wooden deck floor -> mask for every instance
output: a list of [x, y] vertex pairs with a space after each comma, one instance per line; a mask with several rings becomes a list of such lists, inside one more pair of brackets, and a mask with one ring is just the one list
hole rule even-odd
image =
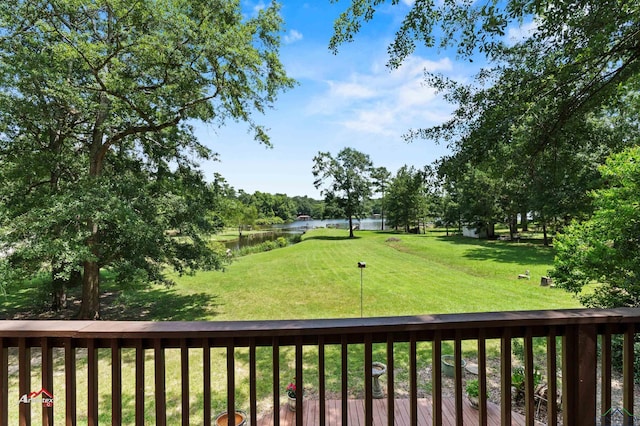
[[[342, 402], [338, 400], [326, 400], [326, 426], [342, 426]], [[394, 415], [395, 425], [400, 426], [410, 426], [410, 403], [408, 399], [395, 399]], [[364, 400], [348, 400], [349, 426], [365, 425], [364, 416]], [[305, 426], [319, 425], [319, 400], [305, 400], [303, 414], [305, 418], [303, 422]], [[373, 426], [387, 426], [387, 399], [375, 399], [373, 403]], [[418, 399], [418, 425], [432, 425], [432, 399]], [[455, 425], [455, 411], [453, 398], [443, 399], [443, 426], [450, 425]], [[463, 407], [464, 425], [478, 425], [478, 412], [465, 399]], [[295, 425], [295, 414], [285, 404], [280, 407], [280, 426], [290, 426]], [[500, 426], [500, 407], [488, 402], [488, 426]], [[273, 413], [269, 413], [258, 420], [258, 426], [273, 426]], [[512, 413], [512, 425], [525, 425], [525, 417], [517, 413]]]

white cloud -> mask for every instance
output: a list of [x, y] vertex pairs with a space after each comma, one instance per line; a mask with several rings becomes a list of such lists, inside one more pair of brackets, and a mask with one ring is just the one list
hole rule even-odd
[[335, 80], [325, 81], [326, 89], [321, 95], [312, 99], [308, 111], [311, 115], [324, 115], [334, 122], [349, 130], [384, 136], [398, 136], [414, 127], [426, 127], [440, 122], [452, 108], [436, 95], [435, 90], [424, 85], [424, 72], [450, 72], [454, 70], [449, 58], [433, 61], [414, 56], [406, 59], [401, 67], [392, 71], [373, 64], [369, 72], [361, 72], [353, 73], [342, 81]]
[[507, 34], [505, 35], [506, 41], [509, 45], [512, 45], [520, 42], [532, 36], [537, 29], [537, 24], [535, 21], [531, 21], [531, 22], [523, 24], [517, 27], [509, 27], [507, 30]]
[[290, 44], [303, 39], [303, 34], [296, 30], [291, 29], [283, 38], [286, 44]]
[[357, 100], [355, 99], [369, 99], [375, 96], [376, 91], [364, 84], [361, 84], [357, 82], [344, 82], [328, 81], [327, 83], [329, 87], [329, 96], [332, 97]]
[[249, 0], [244, 0], [242, 3], [242, 7], [244, 11], [251, 11], [252, 16], [253, 16], [257, 15], [260, 11], [266, 9], [266, 4], [261, 0], [257, 1]]

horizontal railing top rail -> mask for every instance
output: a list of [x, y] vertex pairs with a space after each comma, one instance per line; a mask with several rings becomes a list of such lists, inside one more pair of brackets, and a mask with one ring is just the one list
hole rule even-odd
[[[394, 424], [394, 404], [396, 367], [410, 398], [410, 424], [417, 424], [419, 386], [431, 387], [433, 424], [442, 424], [443, 410], [444, 368], [441, 363], [446, 342], [446, 352], [453, 352], [452, 386], [455, 397], [455, 424], [463, 425], [463, 393], [462, 340], [469, 347], [475, 345], [479, 394], [478, 421], [488, 425], [488, 378], [493, 374], [500, 377], [500, 416], [502, 424], [511, 424], [514, 338], [521, 338], [521, 371], [524, 376], [524, 399], [525, 424], [533, 426], [536, 414], [536, 359], [534, 337], [543, 337], [548, 388], [545, 394], [548, 424], [556, 425], [561, 410], [565, 425], [594, 425], [602, 419], [611, 420], [612, 409], [621, 405], [625, 422], [634, 421], [634, 381], [635, 339], [640, 328], [640, 308], [594, 309], [470, 313], [391, 317], [297, 320], [168, 322], [19, 320], [0, 321], [0, 425], [9, 425], [10, 394], [29, 402], [33, 376], [42, 378], [42, 391], [55, 388], [55, 395], [63, 394], [66, 424], [72, 425], [78, 422], [77, 391], [86, 389], [86, 424], [98, 424], [103, 400], [110, 400], [111, 424], [122, 424], [124, 413], [135, 416], [135, 424], [145, 424], [150, 407], [145, 407], [147, 355], [153, 360], [154, 423], [161, 425], [174, 422], [170, 408], [180, 399], [182, 424], [189, 424], [192, 408], [210, 425], [215, 398], [225, 402], [227, 413], [233, 413], [240, 404], [249, 404], [250, 424], [258, 424], [258, 383], [265, 394], [271, 393], [273, 408], [273, 424], [280, 424], [281, 373], [295, 377], [296, 425], [303, 426], [304, 384], [313, 382], [319, 398], [318, 424], [326, 424], [326, 390], [330, 379], [334, 390], [339, 385], [342, 404], [341, 423], [348, 424], [349, 379], [356, 373], [359, 392], [364, 392], [364, 424], [373, 424], [373, 343], [383, 343], [387, 351], [378, 346], [374, 357], [386, 362], [388, 406], [388, 424]], [[622, 358], [622, 402], [612, 397], [612, 362], [614, 354]], [[31, 425], [31, 405], [20, 402], [17, 408], [20, 426]], [[42, 424], [53, 424], [53, 408], [50, 400], [43, 400]], [[498, 339], [490, 344], [492, 353], [499, 352], [499, 362], [489, 374], [487, 339]], [[110, 386], [99, 387], [99, 370], [110, 368]], [[212, 390], [212, 378], [226, 383], [226, 397], [219, 399], [224, 387]], [[167, 375], [174, 374], [178, 368], [181, 385], [167, 384]], [[135, 400], [135, 411], [132, 415], [122, 396]], [[315, 346], [317, 358], [304, 352], [304, 345]], [[431, 374], [427, 379], [418, 370], [429, 363]], [[349, 357], [352, 344], [357, 350], [360, 362]], [[79, 364], [85, 372], [86, 379], [79, 387]], [[125, 379], [135, 379], [131, 390], [122, 386]], [[358, 363], [360, 372], [350, 371], [350, 362]], [[395, 355], [396, 343], [409, 343], [401, 350]], [[32, 347], [41, 360], [32, 362]], [[197, 371], [200, 376], [195, 383], [190, 374]], [[257, 346], [272, 347], [266, 350], [256, 351]], [[611, 343], [622, 338], [622, 347]], [[423, 351], [428, 345], [431, 355]]]
[[524, 336], [525, 329], [533, 336], [547, 336], [549, 327], [556, 327], [555, 335], [562, 335], [561, 327], [584, 324], [608, 326], [609, 330], [615, 333], [618, 324], [621, 331], [626, 324], [640, 322], [640, 308], [619, 308], [615, 309], [580, 309], [489, 312], [390, 317], [293, 320], [233, 321], [166, 321], [162, 322], [126, 321], [5, 320], [0, 322], [0, 337], [9, 339], [16, 338], [49, 338], [105, 341], [105, 347], [109, 346], [108, 339], [158, 339], [177, 340], [206, 338], [215, 340], [225, 345], [224, 339], [234, 339], [235, 345], [242, 346], [242, 339], [251, 339], [251, 345], [271, 346], [273, 337], [279, 337], [279, 345], [296, 344], [296, 339], [303, 338], [302, 344], [315, 344], [321, 335], [325, 344], [341, 343], [344, 336], [351, 343], [362, 343], [364, 335], [372, 336], [373, 342], [385, 342], [389, 333], [393, 333], [396, 341], [408, 339], [411, 332], [425, 333], [420, 340], [431, 340], [430, 335], [437, 331], [440, 339], [471, 339], [477, 337], [477, 330], [483, 330], [484, 338], [500, 338], [504, 328], [510, 328], [512, 337]]

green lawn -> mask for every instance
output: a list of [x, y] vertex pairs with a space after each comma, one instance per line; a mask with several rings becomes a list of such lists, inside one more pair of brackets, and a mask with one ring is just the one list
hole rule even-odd
[[[236, 259], [225, 271], [203, 272], [190, 277], [174, 277], [178, 285], [170, 288], [155, 286], [143, 292], [125, 291], [118, 295], [118, 286], [106, 279], [103, 288], [113, 294], [103, 305], [104, 319], [187, 320], [232, 320], [306, 318], [360, 317], [361, 275], [356, 263], [363, 260], [367, 266], [362, 272], [364, 316], [411, 315], [458, 312], [569, 308], [581, 306], [571, 295], [559, 289], [539, 286], [540, 276], [545, 275], [552, 265], [553, 251], [536, 243], [521, 242], [485, 241], [446, 236], [441, 232], [430, 232], [425, 235], [409, 235], [377, 232], [357, 232], [357, 239], [347, 239], [347, 231], [322, 229], [307, 233], [300, 244]], [[180, 354], [175, 350], [167, 350], [167, 406], [176, 408], [168, 412], [169, 424], [180, 424]], [[212, 354], [213, 412], [224, 411], [226, 402], [225, 350], [213, 349]], [[271, 348], [259, 348], [257, 352], [260, 368], [257, 386], [260, 410], [268, 410], [271, 402]], [[123, 414], [125, 424], [133, 424], [133, 352], [125, 349], [123, 356]], [[110, 363], [108, 351], [100, 350], [99, 383], [103, 393], [100, 408], [100, 423], [110, 422]], [[363, 359], [362, 346], [349, 346], [348, 378], [350, 391], [357, 397], [363, 386]], [[27, 288], [9, 292], [1, 301], [4, 312], [21, 312], [39, 294], [37, 288]], [[237, 404], [242, 407], [248, 406], [247, 350], [236, 349]], [[326, 350], [327, 391], [334, 393], [340, 390], [340, 348], [328, 346]], [[305, 394], [311, 398], [317, 389], [317, 349], [304, 348]], [[395, 344], [396, 390], [406, 392], [409, 364], [407, 344]], [[154, 416], [152, 352], [147, 351], [145, 416], [151, 425]], [[281, 389], [295, 376], [292, 348], [281, 348]], [[200, 369], [193, 368], [191, 380], [195, 387], [192, 396], [192, 420], [197, 422], [202, 412], [202, 395], [196, 388], [202, 380]], [[56, 361], [55, 384], [56, 406], [64, 408], [64, 367], [61, 354]], [[418, 348], [418, 367], [425, 375], [431, 359], [431, 343], [419, 343]], [[80, 351], [78, 371], [78, 390], [86, 389], [86, 360]], [[10, 398], [17, 400], [17, 374], [12, 374], [9, 380]], [[201, 351], [191, 350], [190, 365], [199, 366], [203, 360]], [[385, 360], [386, 346], [375, 344], [374, 359]], [[475, 345], [471, 342], [463, 344], [465, 358], [475, 357]], [[83, 393], [79, 392], [79, 423], [85, 422]], [[498, 355], [498, 344], [489, 342], [489, 357]], [[430, 392], [430, 382], [426, 380], [419, 385], [420, 392]], [[56, 423], [63, 423], [63, 409], [56, 410]], [[9, 414], [11, 423], [17, 420], [17, 405]], [[39, 375], [34, 372], [32, 388], [39, 388]], [[531, 280], [517, 279], [526, 270], [530, 270]], [[450, 342], [443, 342], [443, 353], [451, 353]], [[34, 423], [39, 421], [38, 409], [32, 408]], [[16, 360], [12, 353], [10, 363]]]
[[[322, 229], [307, 233], [301, 243], [286, 248], [239, 258], [223, 272], [208, 272], [189, 277], [176, 278], [180, 283], [173, 291], [180, 295], [209, 300], [207, 312], [198, 312], [198, 319], [221, 320], [360, 317], [360, 288], [362, 271], [364, 316], [385, 316], [461, 312], [571, 308], [581, 306], [572, 296], [559, 289], [540, 286], [540, 277], [547, 274], [553, 259], [553, 250], [535, 244], [477, 240], [459, 237], [446, 237], [442, 232], [431, 232], [425, 235], [410, 235], [361, 231], [354, 240], [346, 238], [346, 231]], [[526, 270], [530, 270], [531, 280], [517, 279]], [[367, 267], [361, 271], [357, 267], [358, 260], [366, 262]]]

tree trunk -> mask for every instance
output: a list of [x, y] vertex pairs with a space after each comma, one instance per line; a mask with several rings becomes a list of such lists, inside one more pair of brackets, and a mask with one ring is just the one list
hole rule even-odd
[[52, 265], [52, 294], [51, 307], [53, 311], [58, 311], [67, 307], [66, 298], [66, 280], [60, 277], [59, 274], [62, 268]]
[[526, 209], [523, 209], [523, 211], [521, 214], [521, 222], [522, 232], [528, 232], [528, 218]]
[[487, 226], [487, 238], [489, 239], [493, 239], [495, 236], [495, 224], [493, 223], [488, 223]]
[[546, 224], [547, 223], [543, 222], [543, 244], [546, 248], [549, 245], [547, 233]]
[[349, 238], [354, 238], [353, 226], [352, 217], [350, 214], [349, 219]]
[[99, 287], [100, 281], [100, 269], [99, 264], [95, 261], [84, 261], [84, 270], [82, 292], [82, 302], [78, 317], [81, 319], [100, 319], [100, 314]]
[[[78, 316], [82, 319], [97, 319], [100, 317], [99, 290], [101, 253], [99, 248], [100, 244], [99, 227], [92, 217], [86, 217], [86, 225], [90, 234], [86, 241], [86, 244], [92, 256], [91, 259], [85, 260], [83, 263], [84, 270], [82, 288], [82, 300], [80, 310]], [[103, 174], [104, 159], [110, 146], [109, 142], [104, 141], [104, 132], [102, 128], [109, 112], [109, 101], [107, 95], [103, 93], [100, 96], [100, 108], [97, 113], [92, 133], [91, 144], [89, 148], [90, 154], [89, 176], [96, 186], [98, 183], [98, 178]]]
[[510, 240], [514, 240], [515, 234], [517, 234], [517, 216], [514, 216], [509, 219], [509, 224]]

